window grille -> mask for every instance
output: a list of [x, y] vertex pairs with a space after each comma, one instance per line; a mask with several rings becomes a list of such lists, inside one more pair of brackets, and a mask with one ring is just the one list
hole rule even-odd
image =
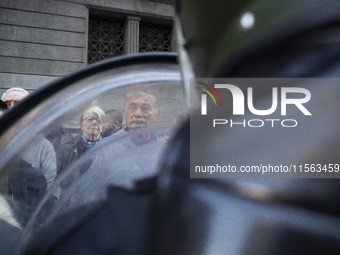
[[124, 20], [120, 20], [111, 18], [105, 18], [101, 17], [91, 16], [89, 20], [88, 51], [88, 63], [98, 62], [98, 61], [116, 56], [122, 55], [123, 53], [124, 37], [123, 39], [124, 31]]
[[172, 38], [171, 33], [172, 29], [171, 26], [157, 25], [142, 23], [140, 24], [139, 47], [139, 52], [156, 52], [160, 51], [165, 52], [170, 52], [172, 51], [171, 46], [171, 42]]

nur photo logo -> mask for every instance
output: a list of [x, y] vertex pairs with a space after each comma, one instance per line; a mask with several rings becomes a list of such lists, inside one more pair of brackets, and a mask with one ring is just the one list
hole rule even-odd
[[233, 119], [219, 118], [213, 119], [213, 126], [229, 124], [231, 128], [237, 126], [250, 127], [263, 127], [267, 123], [273, 127], [277, 124], [280, 123], [282, 127], [296, 127], [298, 123], [296, 119], [285, 119], [271, 118], [271, 116], [290, 116], [293, 111], [296, 116], [297, 112], [301, 116], [311, 116], [312, 114], [308, 109], [307, 104], [311, 99], [311, 94], [308, 89], [300, 87], [289, 87], [267, 86], [265, 90], [267, 94], [266, 94], [271, 100], [270, 104], [263, 108], [256, 107], [256, 98], [260, 98], [261, 96], [255, 97], [254, 94], [259, 87], [255, 87], [256, 83], [251, 87], [245, 87], [243, 83], [241, 87], [236, 84], [223, 83], [219, 82], [211, 85], [201, 81], [196, 81], [195, 83], [197, 88], [201, 91], [201, 116], [209, 115], [209, 111], [214, 112], [213, 106], [208, 109], [208, 99], [210, 98], [214, 103], [215, 107], [219, 106], [223, 108], [222, 99], [232, 102], [232, 111], [226, 109], [224, 113], [227, 116], [238, 116], [247, 115], [264, 116], [267, 118], [245, 119], [237, 122]]
[[[200, 89], [206, 93], [207, 93], [207, 94], [201, 94], [201, 113], [202, 115], [206, 115], [207, 113], [207, 95], [208, 94], [212, 99], [214, 102], [215, 106], [217, 106], [217, 103], [213, 95], [207, 89], [200, 87], [196, 86]], [[217, 97], [219, 101], [221, 106], [222, 106], [222, 102], [221, 99], [219, 95], [215, 89], [209, 85], [202, 82], [197, 82], [197, 83], [202, 85], [211, 90]]]

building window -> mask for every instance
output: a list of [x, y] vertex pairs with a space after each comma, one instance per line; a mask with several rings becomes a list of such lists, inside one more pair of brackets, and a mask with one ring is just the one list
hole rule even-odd
[[159, 52], [157, 51], [166, 52], [171, 52], [172, 50], [171, 46], [172, 38], [171, 33], [172, 29], [171, 26], [159, 25], [155, 25], [147, 23], [142, 23], [141, 21], [139, 32], [140, 32], [139, 37], [139, 52]]
[[88, 64], [100, 61], [101, 60], [126, 54], [132, 54], [146, 52], [172, 52], [172, 26], [153, 24], [142, 22], [140, 17], [127, 16], [126, 20], [107, 17], [103, 17], [91, 15], [89, 19], [88, 46]]
[[124, 38], [124, 20], [120, 20], [112, 18], [105, 18], [94, 16], [90, 16], [89, 22], [88, 57], [88, 63], [97, 62], [104, 59], [113, 57], [118, 56], [123, 54]]

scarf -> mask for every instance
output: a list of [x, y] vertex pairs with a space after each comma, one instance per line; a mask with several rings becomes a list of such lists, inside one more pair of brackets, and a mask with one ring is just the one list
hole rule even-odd
[[94, 141], [89, 141], [85, 138], [83, 134], [82, 135], [80, 141], [79, 147], [81, 150], [88, 149], [92, 148], [94, 146], [102, 139], [102, 135], [100, 135], [99, 139]]

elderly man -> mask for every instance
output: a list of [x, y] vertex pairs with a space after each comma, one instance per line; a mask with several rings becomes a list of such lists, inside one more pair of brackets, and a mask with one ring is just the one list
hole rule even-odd
[[[46, 185], [47, 189], [50, 189], [55, 179], [57, 172], [56, 158], [56, 154], [54, 149], [51, 143], [41, 134], [36, 137], [32, 140], [25, 146], [21, 152], [19, 161], [26, 163], [32, 167], [40, 170], [44, 177], [46, 181]], [[10, 109], [12, 107], [19, 101], [20, 101], [29, 95], [28, 91], [22, 88], [18, 87], [14, 87], [9, 89], [2, 94], [2, 99]], [[57, 188], [53, 194], [57, 199], [59, 196], [59, 191]]]
[[[144, 128], [150, 127], [154, 124], [156, 120], [158, 115], [158, 111], [156, 103], [156, 98], [150, 94], [143, 92], [139, 92], [134, 94], [129, 95], [127, 101], [125, 108], [125, 116], [126, 126], [123, 131], [135, 131], [139, 129]], [[136, 133], [131, 136], [132, 141], [136, 144], [140, 144], [148, 142], [151, 138], [157, 139], [161, 138], [153, 135], [152, 132], [142, 130], [142, 131], [138, 132], [134, 132]]]
[[13, 87], [4, 92], [2, 96], [2, 99], [6, 104], [9, 108], [11, 107], [17, 102], [29, 95], [29, 92], [26, 90], [22, 88], [18, 87]]
[[122, 129], [122, 125], [123, 119], [122, 113], [119, 110], [113, 109], [105, 112], [106, 116], [105, 122], [104, 122], [102, 135], [103, 137], [107, 137], [117, 132]]
[[156, 105], [156, 98], [151, 95], [144, 92], [138, 92], [140, 93], [133, 94], [129, 96], [126, 104], [125, 113], [127, 128], [130, 129], [134, 129], [144, 127], [148, 127], [152, 125], [155, 121], [158, 115], [158, 111]]
[[[22, 159], [29, 163], [33, 167], [41, 169], [45, 177], [47, 184], [47, 188], [50, 188], [56, 176], [56, 157], [54, 149], [50, 142], [41, 135], [35, 138], [31, 143], [26, 146], [21, 155]], [[29, 95], [28, 91], [22, 88], [18, 87], [13, 87], [4, 92], [2, 96], [2, 99], [10, 109], [16, 103]]]

